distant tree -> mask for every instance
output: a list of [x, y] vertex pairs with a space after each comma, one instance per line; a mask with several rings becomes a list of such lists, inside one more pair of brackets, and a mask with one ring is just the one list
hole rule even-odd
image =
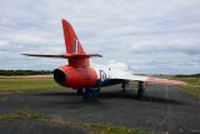
[[41, 74], [39, 75], [51, 74], [52, 72], [53, 71], [43, 70], [36, 70], [38, 71], [32, 70], [0, 70], [0, 75], [8, 76], [23, 75], [37, 75]]

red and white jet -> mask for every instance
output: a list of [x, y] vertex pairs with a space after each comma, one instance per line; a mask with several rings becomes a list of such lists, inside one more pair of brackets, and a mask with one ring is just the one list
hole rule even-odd
[[[108, 86], [118, 84], [122, 84], [123, 91], [125, 91], [128, 85], [129, 81], [137, 81], [139, 84], [138, 93], [138, 97], [143, 97], [145, 89], [144, 83], [150, 84], [154, 84], [177, 85], [182, 85], [187, 84], [181, 81], [164, 79], [156, 78], [147, 76], [135, 75], [128, 71], [123, 71], [123, 69], [117, 68], [111, 65], [101, 66], [103, 67], [95, 66], [90, 65], [90, 58], [95, 57], [103, 57], [98, 54], [88, 54], [86, 53], [73, 28], [69, 22], [65, 20], [62, 20], [66, 50], [66, 54], [56, 55], [33, 54], [22, 54], [28, 56], [40, 57], [57, 58], [63, 58], [68, 59], [68, 65], [64, 65], [58, 68], [53, 71], [53, 77], [56, 82], [61, 85], [65, 87], [69, 87], [75, 90], [80, 94], [83, 94], [84, 98], [87, 98], [91, 96], [95, 96], [99, 94], [100, 88], [104, 86]], [[85, 89], [84, 91], [83, 93], [83, 89]]]

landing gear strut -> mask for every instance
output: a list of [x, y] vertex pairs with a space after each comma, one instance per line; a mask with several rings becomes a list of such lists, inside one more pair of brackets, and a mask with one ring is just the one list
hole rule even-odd
[[125, 93], [127, 88], [129, 87], [129, 81], [123, 81], [122, 84], [121, 89], [122, 87], [122, 92]]
[[145, 93], [145, 87], [144, 82], [139, 81], [141, 82], [137, 83], [140, 85], [138, 85], [137, 98], [141, 98], [144, 97]]

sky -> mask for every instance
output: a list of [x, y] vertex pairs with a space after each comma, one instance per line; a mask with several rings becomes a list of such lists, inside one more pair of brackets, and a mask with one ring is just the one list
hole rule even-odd
[[74, 27], [81, 42], [88, 53], [98, 53], [103, 55], [103, 58], [95, 58], [91, 61], [97, 64], [108, 64], [125, 65], [136, 73], [159, 74], [189, 74], [200, 73], [200, 0], [190, 0], [188, 1], [180, 0], [94, 0], [16, 0], [12, 1], [8, 0], [0, 0], [0, 69], [17, 69], [52, 70], [67, 63], [66, 59], [51, 59], [26, 57], [20, 54], [26, 52], [44, 54], [60, 54], [65, 53], [63, 34], [61, 23], [63, 18], [69, 21]]

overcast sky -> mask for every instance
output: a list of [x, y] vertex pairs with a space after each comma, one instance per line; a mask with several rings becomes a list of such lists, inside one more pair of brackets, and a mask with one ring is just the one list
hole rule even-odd
[[177, 74], [200, 73], [200, 0], [190, 0], [186, 1], [182, 0], [102, 0], [13, 0], [0, 0], [0, 69], [43, 69], [51, 70], [59, 66], [66, 64], [66, 60], [55, 59], [33, 58], [22, 56], [21, 53], [26, 52], [58, 54], [65, 52], [62, 27], [61, 26], [61, 19], [64, 18], [71, 22], [87, 52], [99, 53], [105, 56], [101, 59], [97, 58], [91, 61], [101, 64], [116, 63], [120, 63], [124, 62], [136, 73], [160, 73]]

